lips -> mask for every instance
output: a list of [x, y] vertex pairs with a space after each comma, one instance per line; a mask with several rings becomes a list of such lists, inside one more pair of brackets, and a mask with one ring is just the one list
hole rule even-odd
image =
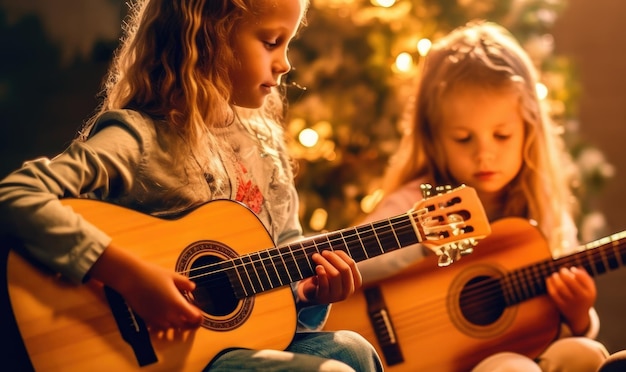
[[487, 179], [493, 177], [497, 173], [493, 171], [479, 171], [481, 172], [476, 172], [474, 175], [475, 178], [480, 179]]

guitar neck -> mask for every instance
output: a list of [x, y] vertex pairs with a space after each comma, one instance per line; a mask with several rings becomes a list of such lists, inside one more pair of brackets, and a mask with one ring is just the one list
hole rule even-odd
[[584, 268], [590, 275], [594, 277], [622, 267], [626, 262], [626, 231], [624, 231], [581, 246], [579, 252], [553, 260], [548, 260], [512, 271], [503, 277], [499, 282], [507, 305], [514, 305], [531, 298], [545, 294], [547, 290], [545, 282], [546, 278], [563, 267], [571, 267], [575, 266]]
[[340, 250], [345, 252], [357, 262], [363, 261], [397, 249], [418, 243], [419, 237], [414, 227], [409, 212], [395, 217], [372, 223], [349, 228], [326, 234], [322, 234], [286, 245], [244, 255], [222, 263], [228, 274], [237, 298], [241, 298], [286, 285], [315, 275], [315, 264], [312, 260], [312, 255], [327, 250], [335, 251]]

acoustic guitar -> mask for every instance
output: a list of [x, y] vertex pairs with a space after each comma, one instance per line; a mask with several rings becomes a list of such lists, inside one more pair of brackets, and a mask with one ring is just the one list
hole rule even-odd
[[478, 243], [473, 254], [449, 267], [434, 269], [433, 256], [428, 256], [394, 276], [365, 287], [347, 300], [334, 304], [325, 328], [329, 330], [350, 329], [360, 333], [373, 344], [381, 355], [387, 371], [469, 371], [484, 358], [497, 352], [510, 351], [523, 354], [533, 358], [541, 354], [549, 344], [558, 337], [560, 326], [559, 311], [546, 294], [545, 278], [563, 267], [580, 266], [593, 276], [619, 268], [626, 263], [626, 231], [593, 242], [580, 247], [577, 253], [553, 259], [545, 239], [537, 228], [524, 219], [508, 218], [492, 223], [492, 234]]
[[277, 247], [254, 213], [239, 203], [227, 199], [210, 202], [175, 220], [160, 219], [107, 203], [83, 199], [65, 199], [61, 202], [110, 235], [118, 245], [127, 248], [140, 258], [184, 274], [198, 285], [193, 292], [184, 294], [188, 300], [200, 308], [203, 314], [202, 327], [191, 331], [152, 333], [118, 293], [92, 282], [80, 286], [72, 284], [38, 266], [22, 252], [18, 243], [10, 248], [7, 263], [7, 291], [17, 327], [32, 366], [38, 371], [125, 371], [139, 369], [150, 371], [200, 371], [220, 352], [229, 348], [260, 348], [285, 349], [294, 337], [297, 323], [294, 299], [289, 284], [316, 275], [311, 255], [324, 250], [342, 250], [359, 262], [399, 248], [421, 242], [436, 251], [441, 257], [453, 260], [490, 232], [490, 226], [474, 189], [464, 186], [428, 197], [407, 213], [377, 222], [319, 235]]

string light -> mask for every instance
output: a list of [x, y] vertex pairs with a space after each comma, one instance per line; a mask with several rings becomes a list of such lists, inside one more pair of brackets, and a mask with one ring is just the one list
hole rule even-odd
[[402, 52], [396, 57], [395, 64], [395, 68], [400, 72], [408, 72], [412, 69], [413, 65], [413, 58], [410, 54], [406, 52]]
[[299, 134], [298, 138], [300, 143], [304, 146], [310, 148], [314, 147], [318, 142], [319, 140], [319, 134], [314, 130], [310, 128], [304, 128]]
[[321, 231], [326, 226], [328, 217], [328, 213], [325, 209], [321, 208], [316, 208], [312, 213], [309, 223], [310, 228], [315, 231]]
[[369, 213], [373, 211], [377, 205], [382, 199], [384, 193], [382, 189], [377, 189], [372, 193], [366, 196], [362, 199], [360, 204], [361, 210], [365, 213]]
[[371, 2], [374, 6], [378, 6], [388, 8], [394, 5], [396, 1], [394, 0], [371, 0]]
[[425, 38], [421, 38], [417, 43], [417, 50], [420, 56], [425, 57], [432, 45], [432, 43], [429, 39]]

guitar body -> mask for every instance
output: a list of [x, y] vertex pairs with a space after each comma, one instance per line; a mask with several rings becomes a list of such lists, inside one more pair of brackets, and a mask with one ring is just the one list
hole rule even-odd
[[[366, 300], [367, 287], [344, 301], [334, 304], [325, 328], [329, 330], [348, 329], [359, 332], [376, 347], [388, 371], [468, 371], [485, 357], [501, 351], [512, 351], [532, 357], [538, 356], [558, 335], [560, 325], [559, 312], [547, 296], [539, 296], [510, 307], [500, 302], [492, 287], [492, 298], [475, 302], [470, 306], [465, 300], [477, 295], [475, 285], [488, 278], [498, 278], [512, 269], [534, 262], [551, 258], [547, 244], [540, 232], [523, 219], [506, 219], [492, 223], [492, 234], [479, 242], [472, 254], [447, 267], [436, 267], [436, 257], [432, 255], [396, 275], [371, 285], [381, 291], [380, 296], [385, 305], [386, 316], [396, 330], [392, 337], [386, 334], [380, 341], [367, 311], [374, 305]], [[385, 358], [384, 350], [390, 342], [399, 348], [404, 361], [390, 364]]]
[[[140, 368], [134, 350], [121, 336], [119, 327], [102, 288], [94, 285], [75, 285], [66, 282], [57, 275], [46, 272], [12, 250], [9, 254], [7, 268], [8, 293], [17, 325], [32, 364], [37, 371], [125, 371], [139, 369], [150, 371], [200, 371], [223, 349], [236, 347], [285, 349], [292, 340], [297, 325], [293, 297], [289, 285], [241, 300], [231, 301], [230, 307], [202, 307], [205, 320], [198, 330], [177, 333], [149, 334], [150, 339], [157, 361]], [[208, 203], [177, 220], [163, 220], [109, 204], [91, 200], [69, 199], [62, 201], [114, 238], [115, 243], [130, 250], [139, 257], [172, 270], [185, 271], [200, 262], [212, 261], [234, 254], [242, 254], [274, 247], [271, 238], [255, 215], [242, 205], [226, 200]], [[135, 320], [130, 312], [127, 326], [136, 327]]]

